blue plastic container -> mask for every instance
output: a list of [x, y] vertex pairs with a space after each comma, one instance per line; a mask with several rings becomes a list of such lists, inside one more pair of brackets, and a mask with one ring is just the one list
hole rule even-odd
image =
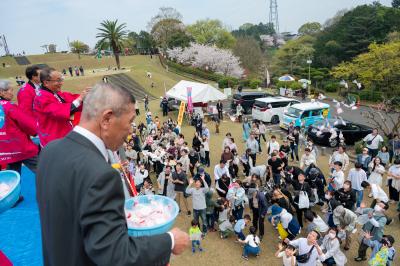
[[132, 209], [135, 202], [147, 204], [154, 200], [160, 202], [164, 205], [171, 206], [171, 216], [170, 220], [162, 224], [157, 225], [149, 227], [131, 228], [128, 225], [128, 234], [133, 237], [148, 236], [156, 235], [165, 233], [171, 229], [179, 212], [178, 204], [173, 200], [169, 198], [164, 196], [154, 195], [145, 195], [143, 196], [139, 196], [126, 200], [125, 205], [125, 209]]
[[11, 187], [10, 191], [9, 192], [4, 198], [0, 200], [0, 213], [1, 213], [9, 209], [13, 206], [15, 205], [19, 198], [21, 190], [20, 180], [20, 176], [18, 172], [14, 171], [7, 170], [5, 171], [0, 171], [0, 183], [5, 183]]

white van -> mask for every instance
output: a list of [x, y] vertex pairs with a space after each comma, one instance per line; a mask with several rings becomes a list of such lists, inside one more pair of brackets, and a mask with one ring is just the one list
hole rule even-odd
[[284, 97], [276, 96], [278, 97], [273, 97], [259, 98], [255, 100], [252, 111], [252, 116], [253, 120], [256, 120], [264, 122], [270, 122], [273, 124], [278, 124], [282, 119], [284, 111], [285, 110], [292, 105], [300, 103], [300, 102], [294, 99]]

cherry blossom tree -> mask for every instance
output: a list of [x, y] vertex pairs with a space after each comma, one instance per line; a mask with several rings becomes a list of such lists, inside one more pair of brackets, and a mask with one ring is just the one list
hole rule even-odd
[[167, 52], [169, 59], [184, 65], [189, 65], [195, 67], [212, 71], [223, 75], [236, 77], [240, 78], [243, 74], [243, 70], [240, 65], [240, 61], [238, 57], [234, 56], [230, 50], [221, 49], [213, 46], [204, 45], [195, 43], [191, 43], [189, 47], [182, 49], [181, 47], [177, 47], [172, 49], [168, 49]]

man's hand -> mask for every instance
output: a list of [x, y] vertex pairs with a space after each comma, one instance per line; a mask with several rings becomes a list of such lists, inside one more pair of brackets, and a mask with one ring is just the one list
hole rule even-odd
[[194, 181], [192, 177], [189, 181], [189, 185], [191, 185], [195, 182]]
[[180, 255], [189, 245], [189, 235], [181, 230], [177, 228], [173, 228], [170, 232], [173, 234], [174, 240], [174, 247], [172, 251], [173, 254], [176, 255]]
[[371, 233], [369, 232], [365, 232], [364, 237], [367, 239], [371, 239], [372, 237]]

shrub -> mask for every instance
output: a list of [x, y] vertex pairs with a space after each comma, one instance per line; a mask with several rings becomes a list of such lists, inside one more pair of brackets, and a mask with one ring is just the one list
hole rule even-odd
[[250, 85], [250, 80], [248, 79], [244, 79], [239, 81], [239, 85], [243, 87], [249, 87]]
[[339, 85], [338, 84], [329, 82], [330, 83], [326, 83], [323, 87], [324, 91], [327, 92], [337, 92], [339, 87]]
[[364, 142], [365, 141], [361, 140], [357, 142], [354, 145], [355, 152], [356, 154], [360, 154], [362, 153], [362, 149], [365, 147]]
[[249, 83], [249, 87], [253, 89], [256, 89], [261, 85], [262, 81], [258, 79], [251, 79]]
[[204, 79], [211, 80], [217, 82], [225, 76], [218, 74], [200, 69], [192, 67], [186, 66], [167, 60], [165, 62], [168, 67], [172, 68], [179, 72], [182, 72], [194, 75]]
[[377, 102], [382, 100], [382, 93], [378, 91], [364, 90], [359, 92], [358, 93], [360, 100], [370, 101], [373, 102]]
[[237, 85], [238, 83], [238, 79], [230, 77], [225, 77], [218, 80], [218, 84], [219, 88], [231, 88]]

